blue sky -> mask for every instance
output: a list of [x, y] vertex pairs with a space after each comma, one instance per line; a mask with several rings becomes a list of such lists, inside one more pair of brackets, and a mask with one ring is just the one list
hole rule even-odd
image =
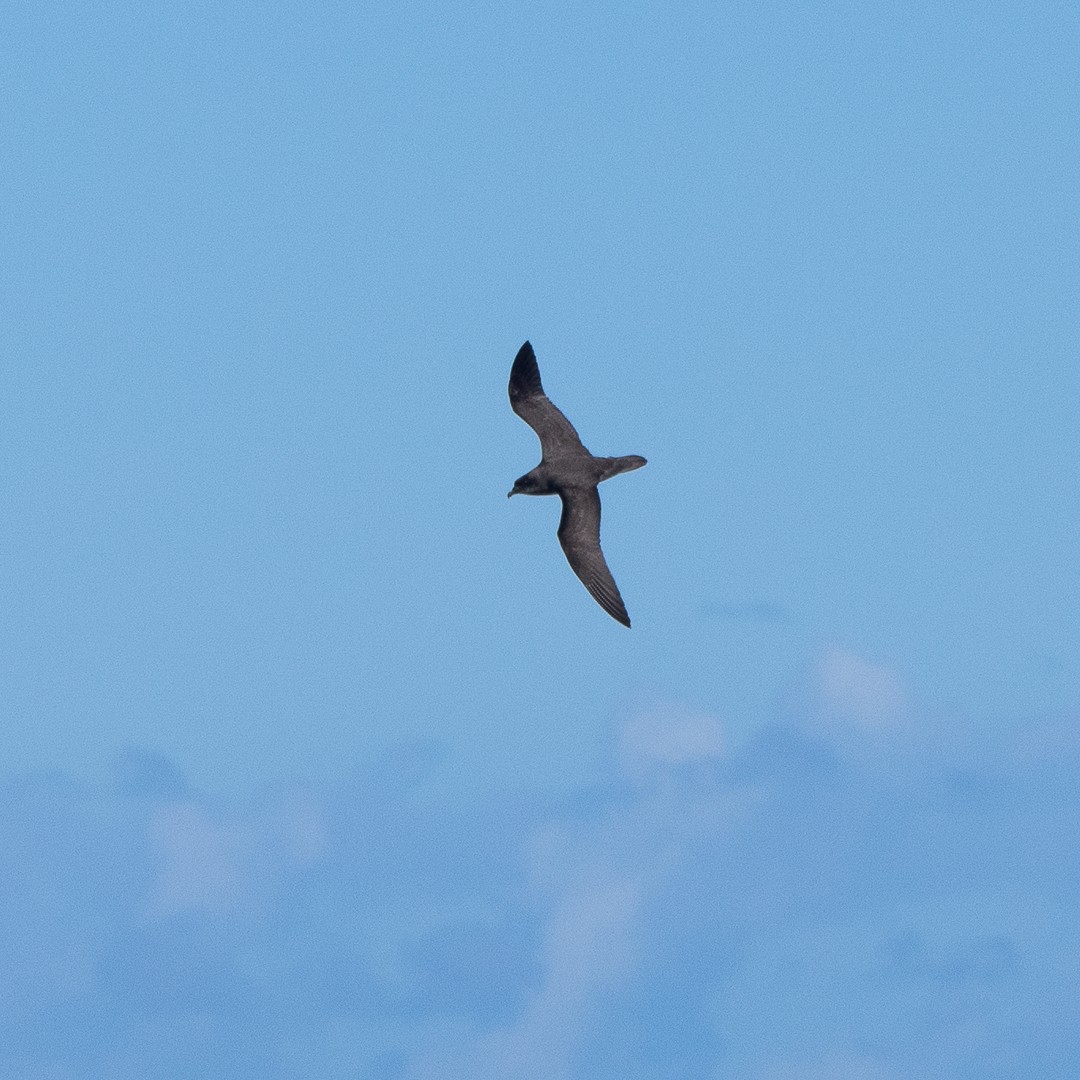
[[[1077, 12], [1071, 4], [1005, 4], [445, 5], [45, 4], [11, 15], [0, 50], [0, 279], [7, 347], [0, 381], [2, 830], [0, 1072], [24, 1080], [156, 1077], [551, 1078], [821, 1080], [1068, 1075], [1080, 1066], [1076, 979], [1080, 665], [1078, 259]], [[596, 454], [642, 453], [650, 465], [604, 486], [604, 547], [635, 624], [626, 632], [591, 602], [558, 550], [556, 501], [504, 498], [539, 450], [505, 400], [509, 364], [525, 337], [535, 345], [546, 387]]]

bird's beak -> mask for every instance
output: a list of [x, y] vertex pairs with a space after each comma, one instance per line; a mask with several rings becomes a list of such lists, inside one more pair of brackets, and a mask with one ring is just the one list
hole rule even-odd
[[513, 489], [508, 493], [507, 498], [511, 497], [512, 495], [516, 493], [516, 489]]

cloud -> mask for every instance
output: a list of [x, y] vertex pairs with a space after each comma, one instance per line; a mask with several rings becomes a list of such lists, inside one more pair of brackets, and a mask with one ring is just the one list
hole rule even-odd
[[801, 699], [795, 707], [802, 723], [832, 731], [854, 728], [866, 732], [889, 730], [902, 722], [908, 710], [907, 694], [899, 676], [887, 666], [874, 664], [848, 650], [835, 646], [827, 647], [807, 672], [801, 690]]
[[[942, 1075], [983, 1080], [1073, 1074], [1080, 1059], [1080, 913], [1075, 884], [1080, 878], [1080, 743], [1075, 716], [1032, 721], [991, 735], [977, 725], [928, 724], [897, 696], [895, 675], [849, 655], [824, 656], [775, 724], [735, 741], [714, 716], [672, 704], [639, 710], [617, 725], [604, 778], [570, 796], [450, 796], [421, 786], [395, 755], [315, 788], [283, 789], [227, 805], [191, 789], [167, 760], [128, 757], [95, 784], [47, 774], [0, 783], [0, 1070], [35, 1080], [139, 1076], [285, 1080], [299, 1075], [372, 1080], [469, 1080], [529, 1075], [548, 1080], [719, 1080], [894, 1080]], [[882, 724], [902, 753], [880, 753]]]
[[193, 799], [156, 805], [150, 812], [148, 831], [157, 869], [147, 902], [148, 913], [155, 918], [175, 917], [190, 912], [221, 916], [258, 902], [259, 895], [282, 865], [316, 863], [327, 850], [325, 823], [314, 799], [301, 793], [288, 792], [256, 816], [231, 817], [213, 811]]
[[728, 749], [718, 718], [697, 710], [663, 704], [634, 712], [621, 725], [615, 742], [622, 776], [618, 786], [593, 804], [587, 815], [540, 823], [523, 847], [530, 888], [527, 896], [543, 913], [538, 939], [536, 983], [511, 1021], [467, 1037], [459, 1035], [450, 1045], [415, 1057], [409, 1077], [418, 1080], [449, 1076], [500, 1080], [526, 1076], [563, 1080], [592, 1075], [596, 1066], [582, 1065], [596, 1045], [596, 1030], [604, 1028], [612, 1002], [636, 992], [650, 938], [647, 913], [655, 909], [656, 895], [690, 847], [704, 835], [726, 835], [741, 812], [726, 792], [717, 790], [718, 768]]
[[154, 810], [149, 827], [151, 842], [159, 860], [159, 868], [148, 903], [150, 912], [157, 917], [167, 917], [189, 912], [224, 914], [238, 907], [244, 898], [249, 883], [250, 871], [247, 865], [253, 845], [251, 831], [242, 826], [232, 825], [213, 820], [204, 808], [193, 802], [169, 804]]
[[641, 894], [631, 881], [598, 881], [561, 894], [545, 925], [540, 953], [541, 982], [511, 1024], [480, 1033], [449, 1052], [428, 1052], [413, 1063], [410, 1076], [425, 1080], [449, 1076], [479, 1080], [512, 1080], [524, 1076], [543, 1077], [547, 1080], [566, 1080], [574, 1074], [573, 1057], [594, 1022], [595, 999], [627, 976], [632, 970], [636, 920]]
[[866, 756], [905, 755], [918, 748], [921, 738], [916, 731], [928, 727], [929, 719], [913, 706], [910, 693], [899, 673], [887, 665], [873, 662], [848, 649], [833, 644], [822, 649], [792, 681], [780, 699], [777, 714], [779, 728], [817, 743], [822, 755], [833, 755], [837, 761]]
[[622, 724], [618, 737], [618, 750], [621, 767], [628, 776], [639, 777], [655, 769], [713, 761], [723, 756], [726, 749], [726, 740], [720, 720], [707, 712], [666, 704], [636, 711]]

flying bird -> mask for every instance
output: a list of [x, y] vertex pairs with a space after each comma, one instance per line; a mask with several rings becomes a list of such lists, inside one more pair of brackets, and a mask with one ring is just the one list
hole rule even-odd
[[557, 535], [570, 566], [593, 597], [608, 614], [628, 628], [632, 624], [600, 546], [601, 505], [597, 485], [612, 476], [644, 466], [647, 460], [642, 456], [595, 457], [585, 448], [573, 426], [545, 394], [532, 345], [526, 340], [513, 362], [508, 389], [511, 407], [537, 434], [541, 443], [542, 459], [538, 466], [517, 480], [508, 495], [559, 495], [563, 507]]

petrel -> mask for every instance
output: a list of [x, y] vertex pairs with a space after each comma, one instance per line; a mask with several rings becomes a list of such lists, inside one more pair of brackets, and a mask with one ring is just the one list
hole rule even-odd
[[569, 564], [593, 597], [607, 613], [629, 628], [630, 619], [600, 546], [601, 505], [597, 485], [612, 476], [644, 466], [647, 460], [641, 456], [595, 457], [585, 448], [573, 426], [545, 394], [532, 345], [526, 340], [513, 362], [508, 389], [511, 407], [537, 434], [541, 442], [542, 460], [538, 466], [517, 480], [509, 494], [559, 495], [563, 505], [558, 537]]

